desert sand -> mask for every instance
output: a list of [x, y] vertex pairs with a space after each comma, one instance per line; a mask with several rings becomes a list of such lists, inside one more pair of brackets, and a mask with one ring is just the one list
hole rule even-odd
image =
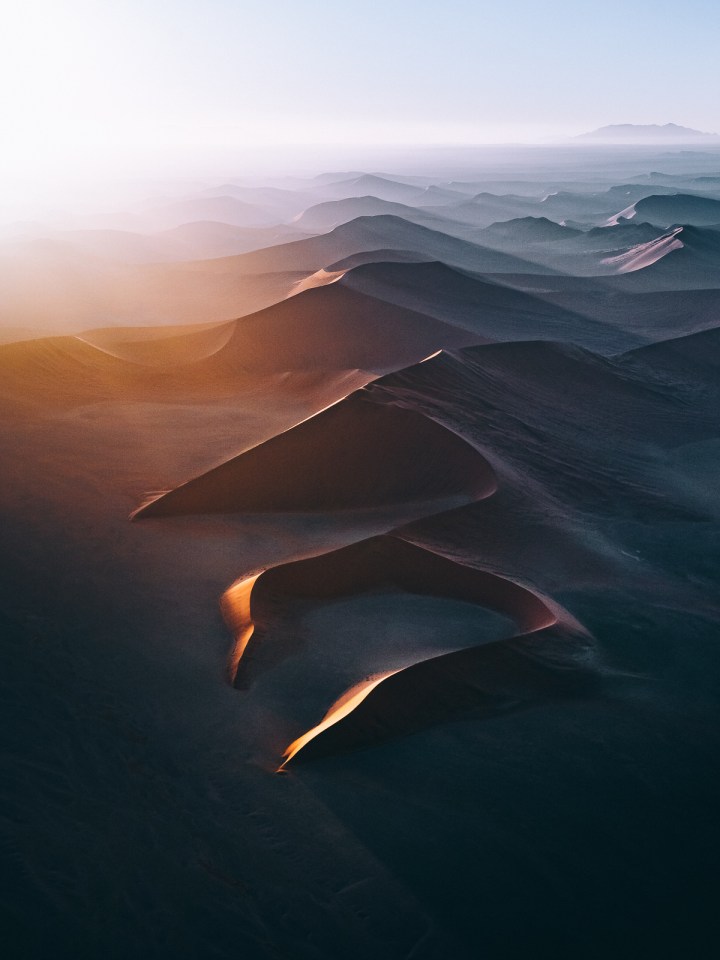
[[4, 920], [12, 957], [300, 960], [513, 960], [702, 957], [716, 933], [720, 630], [717, 476], [720, 459], [720, 235], [713, 212], [720, 203], [720, 154], [669, 157], [604, 147], [576, 167], [552, 149], [516, 161], [411, 173], [366, 170], [256, 183], [217, 183], [79, 228], [76, 223], [1, 250], [3, 324], [0, 371], [4, 751], [10, 775], [3, 790]]

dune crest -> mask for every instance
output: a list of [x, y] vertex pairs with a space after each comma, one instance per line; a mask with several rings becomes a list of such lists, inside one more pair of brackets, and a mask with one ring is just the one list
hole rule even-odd
[[[332, 705], [319, 723], [295, 739], [286, 749], [281, 769], [301, 754], [303, 759], [367, 745], [478, 708], [492, 711], [494, 698], [506, 699], [512, 689], [522, 701], [555, 696], [555, 685], [567, 693], [590, 678], [592, 639], [581, 623], [558, 603], [526, 585], [445, 556], [394, 535], [375, 537], [336, 551], [274, 567], [231, 586], [222, 600], [223, 615], [237, 638], [229, 661], [234, 687], [247, 690], [258, 676], [299, 652], [301, 643], [292, 624], [297, 611], [336, 600], [393, 589], [412, 594], [465, 602], [502, 613], [513, 621], [520, 632], [506, 640], [471, 648], [464, 647], [432, 657], [406, 652], [400, 666], [374, 672], [370, 661], [368, 675], [345, 691]], [[462, 663], [463, 691], [459, 697], [449, 692], [457, 687], [456, 661]], [[419, 704], [414, 690], [419, 669], [425, 698]], [[546, 654], [543, 650], [542, 635], [552, 628], [554, 638]], [[289, 625], [282, 640], [274, 639], [275, 628], [285, 620]], [[375, 690], [394, 676], [392, 695]], [[495, 671], [496, 691], [484, 671]], [[525, 662], [518, 685], [517, 664]], [[526, 646], [536, 634], [539, 643]], [[360, 718], [350, 716], [360, 709]], [[527, 667], [528, 656], [535, 666]]]
[[678, 227], [669, 233], [651, 241], [633, 247], [619, 255], [603, 259], [602, 263], [616, 268], [617, 273], [629, 273], [641, 270], [657, 262], [675, 250], [683, 249], [684, 245], [680, 237], [683, 231], [683, 227]]
[[[391, 587], [407, 592], [440, 597], [481, 605], [510, 617], [522, 632], [533, 632], [559, 623], [580, 634], [584, 629], [569, 612], [538, 591], [492, 572], [446, 556], [425, 545], [421, 546], [398, 535], [385, 535], [368, 539], [332, 552], [272, 568], [232, 585], [223, 597], [223, 612], [237, 639], [232, 659], [237, 668], [233, 679], [236, 686], [247, 686], [250, 674], [264, 669], [263, 662], [266, 657], [273, 663], [284, 656], [282, 651], [263, 650], [265, 633], [269, 624], [288, 607], [305, 599], [318, 602]], [[255, 662], [248, 671], [241, 662], [246, 655]]]
[[197, 513], [295, 512], [367, 509], [397, 503], [458, 500], [471, 501], [491, 494], [496, 486], [495, 474], [485, 459], [468, 443], [427, 417], [402, 407], [374, 402], [373, 395], [363, 388], [300, 424], [137, 509], [132, 516], [137, 519]]

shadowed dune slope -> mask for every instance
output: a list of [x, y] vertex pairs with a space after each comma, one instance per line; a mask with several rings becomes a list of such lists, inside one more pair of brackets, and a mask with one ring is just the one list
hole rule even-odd
[[688, 290], [640, 291], [619, 290], [614, 282], [608, 286], [585, 281], [586, 289], [565, 290], [560, 289], [542, 294], [545, 300], [603, 323], [609, 323], [645, 343], [658, 341], [711, 328], [720, 324], [720, 289], [715, 288]]
[[720, 325], [715, 328], [644, 346], [627, 352], [617, 359], [641, 370], [649, 370], [666, 377], [671, 378], [671, 382], [682, 383], [720, 395], [720, 384], [717, 379], [717, 371], [720, 366]]
[[353, 267], [340, 280], [338, 285], [361, 291], [385, 301], [423, 312], [474, 332], [479, 336], [496, 341], [537, 339], [570, 341], [603, 352], [611, 352], [632, 346], [637, 340], [617, 328], [547, 301], [538, 296], [505, 286], [500, 282], [489, 282], [436, 261], [423, 263], [370, 263]]
[[582, 236], [582, 232], [576, 229], [559, 224], [545, 217], [535, 217], [529, 216], [502, 221], [497, 221], [482, 230], [482, 239], [490, 244], [499, 243], [506, 243], [522, 245], [529, 243], [552, 242], [571, 239]]
[[588, 663], [589, 641], [584, 637], [555, 628], [455, 652], [424, 660], [388, 676], [372, 679], [348, 692], [330, 709], [321, 723], [287, 748], [285, 763], [307, 761], [366, 747], [425, 729], [434, 725], [464, 718], [482, 719], [519, 707], [561, 698], [589, 696], [596, 690], [599, 679]]
[[209, 513], [235, 513], [259, 511], [322, 511], [375, 507], [418, 500], [457, 498], [468, 501], [489, 495], [495, 488], [495, 475], [482, 456], [465, 442], [436, 423], [410, 410], [380, 406], [362, 389], [296, 427], [256, 447], [141, 507], [133, 516], [140, 518]]
[[709, 226], [720, 222], [720, 200], [688, 194], [677, 194], [673, 195], [659, 195], [646, 197], [636, 202], [633, 207], [634, 217], [667, 227], [677, 224], [684, 224], [696, 226]]

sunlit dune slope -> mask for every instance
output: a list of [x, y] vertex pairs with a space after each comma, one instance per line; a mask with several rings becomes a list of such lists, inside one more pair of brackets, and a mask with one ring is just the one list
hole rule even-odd
[[183, 263], [126, 263], [93, 257], [73, 248], [34, 246], [30, 249], [0, 255], [0, 311], [9, 325], [62, 333], [112, 325], [151, 325], [223, 321], [260, 309], [287, 296], [306, 271], [255, 276], [239, 273], [223, 260], [224, 268], [218, 268], [214, 259]]
[[235, 328], [234, 321], [224, 323], [203, 325], [198, 327], [125, 328], [107, 328], [100, 330], [84, 332], [77, 338], [114, 357], [149, 366], [168, 367], [190, 363], [209, 357], [224, 348], [232, 336]]
[[172, 398], [230, 395], [259, 378], [289, 374], [314, 376], [346, 370], [364, 370], [364, 383], [376, 372], [397, 368], [422, 359], [439, 348], [480, 342], [484, 338], [399, 306], [391, 305], [350, 289], [335, 285], [309, 290], [247, 317], [229, 323], [128, 330], [105, 328], [75, 337], [55, 337], [0, 346], [0, 394], [16, 402], [44, 401], [79, 402], [115, 398], [154, 400]]
[[623, 275], [616, 280], [620, 290], [668, 290], [672, 291], [687, 290], [692, 291], [715, 288], [720, 284], [720, 231], [702, 227], [685, 225], [676, 227], [652, 242], [633, 247], [621, 256], [614, 257], [606, 262]]

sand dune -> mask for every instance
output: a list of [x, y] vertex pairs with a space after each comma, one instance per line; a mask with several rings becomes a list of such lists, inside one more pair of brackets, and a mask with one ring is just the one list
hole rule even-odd
[[[369, 682], [365, 688], [348, 692], [352, 698], [350, 704], [343, 698], [332, 706], [321, 723], [288, 746], [283, 765], [316, 759], [373, 745], [386, 740], [413, 733], [433, 725], [470, 716], [476, 720], [507, 712], [512, 709], [562, 698], [587, 696], [595, 690], [597, 679], [588, 664], [587, 644], [558, 630], [546, 630], [533, 635], [448, 654], [420, 662], [402, 670]], [[552, 655], [545, 660], [542, 648], [547, 644]], [[579, 658], [573, 663], [573, 653]]]
[[530, 264], [522, 259], [500, 251], [493, 250], [395, 216], [379, 215], [359, 217], [339, 226], [327, 234], [309, 239], [279, 245], [269, 249], [203, 264], [204, 269], [215, 269], [219, 273], [251, 274], [284, 271], [304, 271], [311, 272], [334, 265], [348, 257], [369, 251], [394, 249], [440, 260], [454, 266], [479, 272], [531, 272], [548, 273], [547, 268]]
[[[185, 514], [262, 512], [279, 510], [292, 512], [360, 509], [409, 502], [471, 500], [488, 495], [494, 488], [494, 474], [482, 456], [465, 442], [428, 419], [402, 407], [383, 407], [373, 402], [372, 395], [361, 390], [307, 421], [139, 508], [133, 516], [141, 519]], [[432, 449], [432, 462], [425, 455]]]
[[308, 374], [315, 378], [348, 370], [368, 371], [357, 376], [364, 383], [375, 374], [416, 362], [440, 348], [482, 341], [482, 336], [336, 284], [303, 291], [269, 308], [230, 323], [152, 328], [100, 328], [72, 337], [47, 338], [0, 347], [0, 367], [5, 372], [0, 391], [5, 397], [47, 402], [51, 396], [66, 404], [97, 396], [136, 398], [181, 396], [185, 390], [194, 397], [228, 395], [261, 378]]
[[481, 341], [483, 336], [459, 328], [400, 305], [391, 304], [345, 285], [341, 277], [334, 282], [307, 289], [286, 300], [236, 322], [234, 333], [226, 348], [207, 364], [208, 373], [219, 374], [226, 368], [241, 369], [250, 372], [359, 368], [379, 372], [397, 368], [422, 359], [442, 347], [459, 346]]
[[[276, 350], [272, 324], [266, 332], [257, 323], [239, 335], [237, 321], [231, 323], [152, 328], [111, 328], [89, 331], [78, 337], [46, 337], [0, 345], [0, 396], [9, 409], [31, 408], [61, 411], [99, 402], [170, 403], [200, 404], [265, 394], [294, 397], [300, 410], [313, 412], [371, 380], [374, 374], [342, 365], [348, 350], [327, 357], [325, 363], [315, 357], [303, 366], [288, 343], [285, 357]], [[302, 309], [293, 315], [302, 324]], [[251, 354], [256, 362], [253, 368], [247, 364]]]
[[628, 273], [643, 269], [655, 263], [675, 250], [683, 249], [684, 244], [678, 235], [682, 233], [683, 228], [679, 227], [669, 233], [646, 243], [633, 247], [619, 255], [604, 259], [603, 263], [616, 269], [618, 273]]
[[469, 232], [461, 225], [449, 218], [404, 204], [384, 200], [371, 196], [364, 196], [325, 202], [309, 207], [294, 221], [294, 225], [300, 230], [320, 232], [329, 230], [362, 216], [393, 216], [453, 235], [465, 235]]
[[582, 243], [583, 248], [592, 250], [605, 251], [609, 249], [626, 249], [631, 246], [649, 242], [656, 239], [662, 235], [662, 231], [651, 224], [643, 222], [622, 220], [618, 223], [607, 226], [593, 227], [576, 239]]
[[[653, 509], [661, 516], [665, 510], [652, 461], [646, 464], [635, 453], [635, 444], [651, 442], [661, 448], [713, 435], [711, 411], [698, 411], [690, 424], [674, 384], [664, 385], [633, 372], [627, 362], [607, 360], [565, 344], [519, 342], [467, 348], [454, 355], [443, 353], [419, 364], [385, 376], [286, 433], [190, 481], [138, 509], [137, 518], [195, 513], [280, 511], [330, 511], [452, 497], [474, 500], [493, 491], [495, 473], [509, 481], [522, 475], [524, 484], [539, 485], [537, 496], [571, 508], [575, 503], [604, 513], [608, 496], [615, 498], [614, 508], [634, 513]], [[603, 430], [614, 430], [615, 458], [609, 464], [588, 431], [598, 413], [598, 397], [602, 397]], [[550, 443], [552, 418], [568, 388], [573, 391], [573, 410], [564, 410], [568, 439]], [[423, 449], [433, 449], [432, 466], [419, 470]], [[337, 291], [337, 285], [313, 293]], [[222, 352], [205, 362], [213, 365]]]
[[451, 189], [446, 186], [433, 184], [425, 188], [419, 197], [413, 199], [413, 205], [421, 208], [439, 206], [444, 206], [453, 203], [460, 203], [467, 199], [467, 195], [461, 191]]
[[77, 338], [94, 346], [114, 357], [145, 365], [159, 367], [172, 367], [195, 362], [213, 355], [225, 347], [233, 335], [235, 328], [234, 322], [204, 325], [199, 329], [155, 328], [109, 328], [85, 332]]
[[[66, 332], [111, 325], [126, 326], [169, 325], [227, 320], [262, 308], [285, 297], [306, 271], [255, 276], [238, 273], [225, 260], [205, 260], [188, 263], [132, 264], [99, 259], [90, 260], [80, 249], [34, 246], [29, 252], [18, 251], [0, 258], [0, 309], [13, 325], [55, 332]], [[218, 270], [217, 263], [226, 265]]]
[[373, 196], [379, 199], [394, 202], [411, 202], [423, 194], [423, 189], [409, 184], [370, 174], [363, 174], [359, 176], [349, 179], [320, 184], [317, 189], [326, 196], [341, 199], [356, 197]]
[[632, 216], [665, 227], [681, 224], [695, 226], [709, 226], [720, 222], [720, 200], [689, 194], [655, 195], [646, 197], [631, 205], [630, 212], [625, 211], [617, 216]]
[[720, 267], [720, 232], [712, 229], [690, 226], [677, 227], [653, 242], [626, 251], [626, 259], [612, 258], [610, 264], [613, 268], [624, 267], [622, 280], [630, 289], [649, 290], [696, 290], [717, 287]]
[[309, 189], [288, 189], [265, 185], [261, 186], [238, 183], [226, 183], [204, 189], [202, 197], [220, 197], [227, 196], [255, 206], [276, 217], [279, 222], [285, 222], [296, 216], [315, 201], [315, 196], [309, 188], [309, 184], [304, 185]]
[[[224, 613], [239, 639], [240, 651], [231, 658], [235, 668], [234, 681], [236, 686], [246, 688], [254, 677], [296, 652], [299, 642], [296, 638], [289, 649], [275, 648], [272, 638], [272, 625], [278, 618], [291, 617], [294, 606], [309, 602], [316, 604], [328, 602], [332, 599], [386, 589], [398, 589], [408, 593], [442, 597], [484, 606], [508, 616], [522, 632], [538, 630], [562, 620], [567, 627], [581, 633], [582, 629], [573, 618], [556, 604], [509, 580], [455, 561], [396, 537], [383, 536], [370, 539], [336, 551], [268, 570], [230, 588], [223, 600]], [[415, 663], [411, 645], [404, 666]], [[383, 669], [384, 665], [367, 663], [368, 671]]]
[[628, 345], [625, 337], [618, 331], [585, 316], [581, 312], [559, 308], [537, 296], [502, 285], [502, 276], [491, 283], [438, 262], [418, 263], [394, 263], [385, 261], [356, 266], [346, 271], [340, 280], [342, 286], [365, 292], [382, 300], [426, 313], [491, 340], [562, 339], [598, 349], [612, 350], [612, 343], [619, 350]]
[[720, 326], [714, 328], [644, 346], [625, 353], [621, 359], [632, 364], [638, 364], [642, 368], [673, 375], [681, 383], [700, 385], [707, 391], [720, 392], [720, 386], [715, 381], [715, 371], [720, 363]]
[[487, 238], [488, 242], [532, 243], [551, 242], [579, 236], [582, 232], [559, 224], [545, 217], [535, 217], [529, 216], [510, 220], [494, 222], [483, 230], [483, 239]]
[[639, 344], [665, 339], [710, 328], [716, 325], [720, 309], [720, 289], [703, 289], [648, 291], [633, 289], [621, 289], [612, 281], [609, 285], [604, 277], [601, 281], [583, 279], [583, 287], [565, 288], [545, 291], [541, 296], [549, 302], [624, 331]]
[[[385, 563], [385, 548], [370, 542], [264, 574], [252, 581], [240, 633], [245, 638], [236, 681], [244, 688], [258, 673], [276, 666], [285, 652], [272, 649], [273, 621], [301, 598], [316, 604], [333, 596], [393, 585], [412, 592], [433, 592], [482, 603], [511, 614], [521, 629], [543, 631], [535, 638], [520, 637], [471, 650], [444, 654], [377, 674], [369, 664], [369, 678], [348, 690], [318, 724], [289, 745], [287, 759], [311, 759], [365, 746], [470, 713], [475, 717], [558, 696], [583, 696], [599, 683], [589, 658], [589, 646], [577, 621], [552, 602], [531, 593], [521, 603], [513, 583], [506, 597], [502, 579], [458, 567], [458, 561], [392, 545]], [[615, 512], [625, 500], [637, 515], [638, 504], [654, 505], [654, 518], [662, 517], [661, 498], [642, 482], [633, 446], [640, 438], [669, 446], [682, 441], [684, 430], [692, 423], [694, 435], [718, 433], [705, 403], [697, 403], [690, 416], [674, 382], [662, 385], [655, 377], [629, 377], [622, 367], [552, 346], [544, 353], [538, 343], [476, 348], [462, 352], [473, 371], [474, 391], [466, 379], [459, 391], [458, 368], [454, 366], [455, 401], [442, 408], [440, 418], [473, 439], [499, 471], [499, 483], [532, 485], [539, 516], [548, 508], [541, 500], [557, 491], [559, 476], [537, 471], [539, 447], [518, 459], [516, 443], [524, 431], [516, 424], [510, 437], [500, 439], [496, 431], [503, 422], [477, 406], [493, 396], [492, 406], [504, 404], [493, 383], [498, 370], [492, 358], [500, 359], [506, 374], [497, 381], [506, 397], [511, 376], [520, 377], [538, 402], [538, 383], [562, 393], [570, 384], [577, 404], [564, 427], [550, 431], [566, 476], [573, 476], [574, 464], [588, 473], [577, 492], [563, 483], [563, 508], [592, 504], [591, 486], [604, 490], [594, 508], [603, 514], [602, 500], [612, 491]], [[442, 381], [443, 364], [455, 365], [452, 358], [441, 358], [381, 380], [373, 389], [394, 392], [417, 409], [423, 398], [438, 415], [438, 400], [448, 395]], [[620, 422], [625, 436], [616, 448], [612, 474], [599, 470], [575, 429], [594, 422], [601, 397], [603, 424], [617, 432]], [[681, 345], [644, 348], [626, 356], [633, 359], [667, 353], [689, 358], [710, 347], [717, 338], [714, 334], [689, 338]], [[534, 429], [541, 424], [542, 408], [557, 409], [557, 399], [542, 396]], [[411, 528], [421, 536], [427, 521], [420, 521]], [[535, 523], [532, 507], [524, 513], [525, 522]], [[478, 413], [483, 414], [479, 433], [473, 425]], [[646, 483], [655, 469], [650, 456]], [[494, 496], [485, 509], [493, 510]]]

